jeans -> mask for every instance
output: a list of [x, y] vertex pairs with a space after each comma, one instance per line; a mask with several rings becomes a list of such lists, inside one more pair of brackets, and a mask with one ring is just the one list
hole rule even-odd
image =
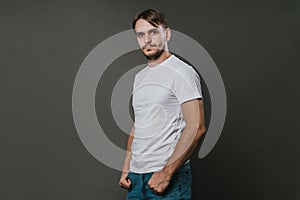
[[131, 182], [131, 187], [128, 192], [126, 200], [154, 200], [158, 199], [169, 200], [191, 200], [191, 183], [192, 179], [190, 163], [184, 165], [173, 175], [169, 185], [166, 189], [162, 194], [157, 194], [152, 191], [148, 186], [148, 182], [152, 176], [153, 172], [149, 173], [141, 174], [130, 172], [128, 173], [128, 177]]

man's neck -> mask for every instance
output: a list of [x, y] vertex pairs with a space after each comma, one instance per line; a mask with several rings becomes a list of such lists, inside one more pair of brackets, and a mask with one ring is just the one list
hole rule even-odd
[[166, 60], [167, 59], [171, 56], [171, 53], [170, 52], [165, 50], [158, 59], [154, 60], [149, 60], [147, 61], [148, 65], [148, 66], [153, 67], [154, 67], [159, 64]]

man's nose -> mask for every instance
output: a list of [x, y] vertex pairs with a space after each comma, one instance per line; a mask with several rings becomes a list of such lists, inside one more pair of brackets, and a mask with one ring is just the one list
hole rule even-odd
[[151, 36], [150, 38], [149, 34], [145, 34], [144, 41], [146, 44], [150, 43], [151, 41]]

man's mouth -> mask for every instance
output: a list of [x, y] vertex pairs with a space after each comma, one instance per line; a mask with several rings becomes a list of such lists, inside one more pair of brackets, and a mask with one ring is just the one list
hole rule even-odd
[[148, 50], [154, 49], [156, 46], [157, 45], [147, 45], [143, 47], [143, 49]]
[[143, 49], [146, 51], [150, 51], [154, 49], [150, 47]]

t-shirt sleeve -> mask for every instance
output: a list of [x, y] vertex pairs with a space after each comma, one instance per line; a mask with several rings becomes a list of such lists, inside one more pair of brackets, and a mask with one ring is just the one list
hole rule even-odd
[[179, 102], [181, 104], [187, 101], [200, 98], [201, 99], [203, 99], [202, 94], [201, 87], [200, 78], [196, 71], [192, 68], [183, 73], [177, 72], [175, 73], [173, 83], [173, 91]]

